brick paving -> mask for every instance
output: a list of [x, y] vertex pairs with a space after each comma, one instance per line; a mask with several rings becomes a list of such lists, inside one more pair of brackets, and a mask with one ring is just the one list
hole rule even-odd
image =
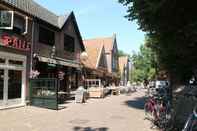
[[65, 104], [66, 108], [58, 111], [28, 106], [20, 108], [0, 111], [0, 131], [151, 131], [151, 125], [149, 121], [144, 119], [144, 113], [143, 109], [144, 99], [144, 91], [140, 89], [140, 91], [133, 93], [129, 95], [109, 96], [103, 99], [89, 99], [86, 104], [79, 104], [71, 103]]

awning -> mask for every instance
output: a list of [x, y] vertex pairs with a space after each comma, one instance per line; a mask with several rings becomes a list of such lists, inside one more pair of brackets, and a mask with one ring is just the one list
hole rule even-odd
[[39, 61], [53, 64], [66, 66], [78, 68], [81, 68], [80, 63], [76, 61], [70, 60], [66, 60], [61, 58], [55, 57], [54, 59], [41, 56], [38, 56], [39, 60]]

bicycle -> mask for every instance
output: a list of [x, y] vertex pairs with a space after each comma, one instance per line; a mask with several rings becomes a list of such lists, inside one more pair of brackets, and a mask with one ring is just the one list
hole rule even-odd
[[195, 106], [195, 109], [194, 107], [193, 112], [188, 118], [182, 131], [197, 131], [197, 106]]
[[170, 122], [172, 118], [172, 114], [170, 102], [167, 95], [162, 93], [160, 94], [155, 94], [148, 99], [145, 104], [144, 107], [146, 118], [144, 119], [148, 119], [152, 121], [154, 125], [156, 125], [158, 128], [163, 129], [169, 128], [169, 122]]

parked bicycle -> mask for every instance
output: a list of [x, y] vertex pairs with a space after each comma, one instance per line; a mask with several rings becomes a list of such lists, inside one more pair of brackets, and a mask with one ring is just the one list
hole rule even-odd
[[144, 106], [144, 107], [146, 118], [152, 121], [154, 125], [155, 125], [161, 129], [164, 129], [169, 128], [170, 122], [172, 118], [172, 114], [170, 102], [168, 94], [161, 88], [162, 89], [157, 89], [157, 93], [150, 96], [146, 102]]
[[189, 116], [182, 131], [197, 131], [197, 106], [195, 106], [195, 107], [192, 114]]

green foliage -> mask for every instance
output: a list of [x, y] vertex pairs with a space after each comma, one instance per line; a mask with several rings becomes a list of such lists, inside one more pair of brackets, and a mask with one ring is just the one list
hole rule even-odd
[[146, 45], [142, 45], [140, 48], [140, 49], [139, 53], [134, 53], [132, 56], [132, 60], [134, 68], [134, 69], [131, 74], [132, 81], [138, 82], [136, 81], [143, 82], [144, 80], [153, 79], [155, 78], [156, 71], [155, 67], [156, 67], [155, 65], [156, 61], [155, 63], [155, 58], [154, 53], [151, 48], [147, 47]]
[[119, 50], [118, 53], [118, 57], [127, 56], [131, 57], [130, 56], [130, 55], [121, 50]]
[[195, 1], [191, 1], [187, 2], [182, 0], [119, 0], [119, 2], [128, 7], [127, 13], [126, 17], [130, 20], [137, 20], [140, 29], [147, 32], [148, 39], [147, 44], [157, 55], [158, 64], [159, 68], [167, 70], [170, 74], [171, 78], [176, 79], [180, 81], [185, 81], [190, 77], [193, 72], [196, 72], [197, 64], [197, 27], [196, 6]]

